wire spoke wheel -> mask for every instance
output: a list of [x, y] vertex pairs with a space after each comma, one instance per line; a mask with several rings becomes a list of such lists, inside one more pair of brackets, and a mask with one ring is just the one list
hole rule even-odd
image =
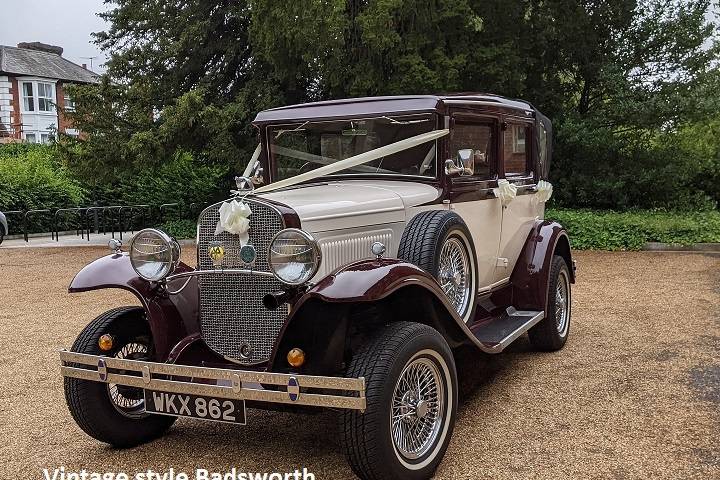
[[471, 286], [470, 275], [472, 275], [468, 253], [462, 241], [456, 237], [449, 237], [442, 248], [439, 259], [439, 282], [441, 287], [452, 303], [458, 313], [462, 316], [466, 311], [470, 302], [471, 296]]
[[564, 334], [568, 323], [569, 309], [569, 302], [570, 298], [569, 293], [569, 284], [567, 274], [562, 270], [558, 276], [555, 294], [555, 319], [557, 331], [561, 334]]
[[[108, 383], [107, 387], [111, 402], [116, 409], [122, 414], [131, 418], [145, 417], [144, 397], [142, 389], [125, 386], [112, 383]], [[134, 360], [147, 359], [148, 353], [148, 349], [147, 345], [137, 342], [131, 342], [123, 346], [114, 356], [116, 358]]]
[[392, 398], [391, 419], [391, 429], [392, 439], [395, 447], [402, 456], [410, 460], [414, 460], [423, 456], [432, 448], [436, 441], [443, 423], [444, 411], [444, 385], [438, 366], [430, 358], [422, 357], [411, 360], [405, 367], [396, 384]]

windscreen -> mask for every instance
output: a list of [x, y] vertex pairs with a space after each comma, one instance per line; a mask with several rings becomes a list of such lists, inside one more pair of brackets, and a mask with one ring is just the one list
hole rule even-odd
[[[431, 114], [419, 114], [417, 115], [388, 116], [360, 119], [347, 119], [316, 122], [312, 121], [270, 126], [268, 130], [271, 159], [277, 170], [277, 180], [289, 178], [305, 172], [418, 135], [435, 130], [435, 116]], [[370, 174], [375, 175], [407, 175], [429, 177], [436, 177], [436, 143], [433, 141], [338, 172], [336, 175]]]

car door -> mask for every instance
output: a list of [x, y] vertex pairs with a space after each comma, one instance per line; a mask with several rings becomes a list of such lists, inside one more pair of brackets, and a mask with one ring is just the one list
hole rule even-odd
[[472, 151], [472, 156], [468, 164], [471, 170], [462, 175], [450, 178], [450, 207], [463, 218], [472, 236], [478, 265], [478, 287], [480, 291], [491, 288], [495, 280], [495, 274], [498, 252], [502, 214], [501, 204], [491, 191], [497, 186], [498, 170], [498, 134], [499, 122], [496, 118], [471, 114], [453, 114], [448, 151], [449, 158], [456, 159], [461, 151]]
[[537, 172], [533, 172], [534, 124], [526, 119], [505, 117], [501, 126], [501, 134], [502, 140], [500, 177], [504, 178], [517, 187], [517, 195], [502, 211], [502, 228], [495, 280], [498, 284], [506, 282], [510, 276], [532, 227], [537, 218], [542, 218], [544, 208], [544, 204], [537, 202], [534, 187], [536, 186]]

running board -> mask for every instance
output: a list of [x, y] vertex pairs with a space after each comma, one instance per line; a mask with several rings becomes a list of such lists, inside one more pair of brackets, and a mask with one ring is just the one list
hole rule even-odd
[[508, 307], [505, 313], [484, 323], [471, 327], [470, 329], [480, 343], [491, 353], [499, 353], [514, 341], [544, 318], [544, 312], [540, 311], [519, 311], [512, 307]]

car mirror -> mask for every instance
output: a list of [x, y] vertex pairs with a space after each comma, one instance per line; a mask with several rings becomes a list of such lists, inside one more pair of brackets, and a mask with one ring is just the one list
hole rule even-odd
[[457, 155], [457, 166], [462, 169], [460, 175], [474, 175], [474, 153], [473, 149], [459, 149]]

